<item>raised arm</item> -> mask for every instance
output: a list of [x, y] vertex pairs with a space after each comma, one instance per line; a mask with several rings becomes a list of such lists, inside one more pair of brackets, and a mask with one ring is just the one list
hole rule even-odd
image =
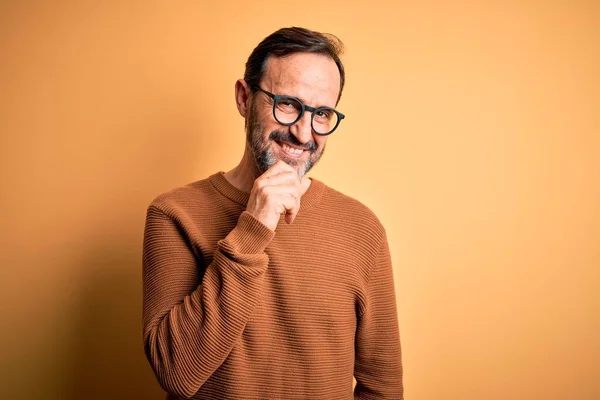
[[[145, 353], [161, 386], [168, 392], [186, 398], [191, 398], [227, 357], [240, 337], [261, 295], [262, 279], [268, 265], [268, 256], [263, 252], [275, 234], [266, 227], [245, 210], [240, 217], [236, 226], [223, 240], [219, 241], [212, 263], [207, 266], [199, 266], [187, 239], [172, 218], [152, 205], [147, 213], [143, 250], [143, 336]], [[200, 270], [206, 267], [203, 278], [199, 276]]]

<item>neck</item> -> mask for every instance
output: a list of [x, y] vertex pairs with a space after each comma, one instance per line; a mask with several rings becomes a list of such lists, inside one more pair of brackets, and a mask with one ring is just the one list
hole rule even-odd
[[237, 166], [224, 174], [226, 178], [233, 186], [242, 191], [249, 193], [253, 186], [254, 182], [261, 174], [250, 154], [250, 150], [246, 147], [243, 157]]

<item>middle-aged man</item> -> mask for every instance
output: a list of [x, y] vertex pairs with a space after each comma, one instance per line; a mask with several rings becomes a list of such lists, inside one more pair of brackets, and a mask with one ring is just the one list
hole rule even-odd
[[246, 148], [240, 163], [230, 171], [216, 173], [207, 178], [173, 190], [156, 198], [148, 208], [143, 249], [143, 336], [145, 352], [161, 386], [168, 392], [167, 399], [351, 399], [403, 399], [401, 354], [391, 262], [385, 231], [375, 215], [364, 205], [305, 175], [323, 154], [328, 135], [337, 129], [344, 115], [335, 110], [344, 86], [344, 69], [339, 57], [342, 45], [336, 37], [300, 28], [283, 28], [268, 36], [254, 50], [247, 61], [244, 78], [235, 82], [235, 104], [246, 122]]

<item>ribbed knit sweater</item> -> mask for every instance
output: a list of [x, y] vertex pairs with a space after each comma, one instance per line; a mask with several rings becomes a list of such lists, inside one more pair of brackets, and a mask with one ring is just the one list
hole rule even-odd
[[[275, 231], [270, 230], [245, 210], [249, 194], [234, 188], [221, 173], [158, 196], [148, 208], [143, 247], [143, 339], [146, 356], [168, 398], [221, 399], [403, 399], [401, 354], [391, 262], [385, 231], [376, 217], [366, 206], [313, 178], [310, 187], [302, 197], [300, 211], [292, 224], [287, 224], [282, 216]], [[353, 375], [358, 383], [353, 393]]]

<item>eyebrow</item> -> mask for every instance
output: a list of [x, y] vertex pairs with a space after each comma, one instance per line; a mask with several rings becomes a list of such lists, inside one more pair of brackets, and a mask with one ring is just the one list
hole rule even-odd
[[275, 95], [282, 96], [283, 96], [295, 98], [301, 101], [303, 104], [308, 105], [315, 108], [329, 108], [334, 109], [336, 108], [326, 105], [313, 106], [308, 104], [307, 103], [304, 99], [298, 96], [296, 96], [285, 94], [277, 94]]

